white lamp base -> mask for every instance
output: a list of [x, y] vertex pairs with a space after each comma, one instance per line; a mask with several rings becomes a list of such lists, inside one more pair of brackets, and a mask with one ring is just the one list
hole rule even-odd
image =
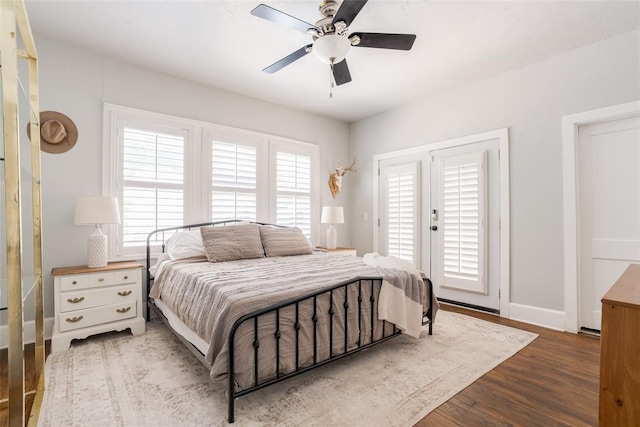
[[103, 233], [100, 225], [98, 224], [91, 235], [88, 237], [87, 248], [88, 267], [93, 268], [107, 266], [108, 257], [107, 250], [107, 236]]
[[327, 237], [327, 241], [326, 245], [327, 249], [335, 249], [337, 246], [337, 232], [333, 225], [334, 224], [331, 224], [327, 231], [326, 235]]

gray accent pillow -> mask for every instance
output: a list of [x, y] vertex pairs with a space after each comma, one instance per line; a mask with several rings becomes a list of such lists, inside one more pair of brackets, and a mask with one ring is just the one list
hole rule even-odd
[[205, 252], [207, 258], [209, 262], [219, 262], [246, 259], [259, 258], [264, 257], [264, 249], [261, 242], [259, 227], [257, 224], [241, 224], [230, 226], [218, 226], [204, 227], [200, 228]]
[[311, 254], [313, 249], [300, 229], [296, 227], [290, 228], [286, 228], [267, 226], [260, 226], [260, 234], [265, 252], [268, 257]]

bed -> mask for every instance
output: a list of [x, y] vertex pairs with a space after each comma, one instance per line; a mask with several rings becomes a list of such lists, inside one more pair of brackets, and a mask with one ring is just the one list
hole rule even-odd
[[[227, 381], [228, 407], [228, 422], [234, 422], [234, 402], [236, 398], [364, 349], [404, 333], [419, 334], [415, 327], [427, 324], [430, 336], [437, 305], [430, 279], [409, 273], [365, 264], [361, 258], [314, 251], [299, 229], [256, 223], [247, 223], [234, 220], [184, 226], [157, 230], [149, 234], [147, 241], [147, 291], [149, 312], [157, 313], [209, 369], [212, 381]], [[151, 243], [154, 239], [163, 243], [157, 262], [151, 267]], [[406, 301], [411, 308], [401, 316], [410, 316], [411, 325], [402, 323], [405, 318], [392, 318], [404, 309]], [[388, 293], [397, 296], [396, 301], [382, 304]], [[401, 311], [391, 303], [400, 303]], [[416, 320], [415, 307], [420, 311]]]

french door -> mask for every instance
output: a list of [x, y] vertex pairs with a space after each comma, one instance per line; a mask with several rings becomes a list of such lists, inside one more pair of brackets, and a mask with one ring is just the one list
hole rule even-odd
[[508, 317], [509, 299], [509, 254], [508, 137], [506, 129], [502, 129], [378, 156], [374, 159], [377, 169], [375, 178], [377, 211], [374, 232], [374, 250], [383, 255], [393, 255], [410, 261], [433, 280], [436, 296], [440, 299], [503, 314]]

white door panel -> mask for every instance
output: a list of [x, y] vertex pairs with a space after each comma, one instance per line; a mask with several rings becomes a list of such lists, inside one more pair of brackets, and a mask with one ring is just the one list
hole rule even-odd
[[599, 330], [601, 322], [601, 298], [631, 262], [640, 262], [640, 118], [634, 117], [579, 127], [578, 160], [579, 230], [580, 234], [579, 277], [579, 319], [581, 327]]
[[500, 194], [499, 159], [499, 139], [432, 151], [431, 172], [431, 210], [437, 210], [437, 219], [431, 218], [431, 275], [438, 298], [495, 310], [500, 310], [500, 268], [499, 223]]

